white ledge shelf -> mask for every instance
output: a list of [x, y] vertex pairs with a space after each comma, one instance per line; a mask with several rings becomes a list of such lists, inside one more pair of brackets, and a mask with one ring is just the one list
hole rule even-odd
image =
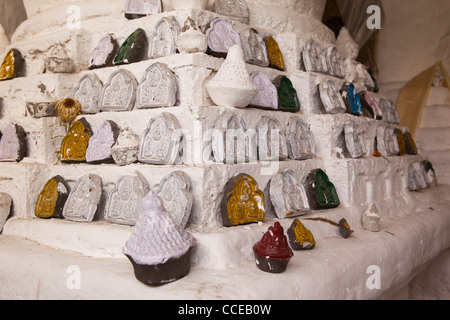
[[[382, 219], [380, 232], [374, 233], [364, 230], [358, 225], [351, 225], [355, 232], [347, 239], [342, 238], [324, 224], [316, 221], [308, 226], [317, 230], [317, 247], [311, 251], [296, 251], [284, 274], [266, 274], [257, 268], [248, 249], [274, 221], [234, 229], [235, 238], [227, 236], [228, 243], [223, 243], [223, 248], [213, 248], [207, 257], [223, 261], [227, 260], [227, 254], [232, 257], [242, 256], [238, 265], [198, 265], [195, 256], [190, 274], [179, 281], [157, 288], [147, 287], [135, 279], [131, 263], [124, 257], [106, 258], [96, 258], [71, 251], [40, 244], [38, 239], [27, 240], [24, 234], [8, 234], [9, 225], [18, 224], [22, 233], [41, 233], [43, 224], [52, 221], [9, 221], [0, 239], [0, 279], [2, 283], [0, 299], [146, 299], [150, 300], [169, 299], [203, 300], [252, 299], [262, 300], [295, 299], [376, 299], [389, 294], [395, 289], [407, 283], [441, 253], [450, 247], [450, 213], [449, 186], [441, 186], [415, 194], [416, 206], [414, 211], [402, 214], [394, 214]], [[98, 230], [90, 241], [103, 241], [105, 235], [101, 225], [89, 225], [58, 222], [60, 233], [71, 232], [67, 237], [79, 237], [76, 230], [81, 228]], [[72, 291], [67, 285], [69, 266], [78, 266], [81, 276], [81, 289]], [[370, 289], [365, 286], [371, 274], [367, 272], [369, 266], [378, 266], [381, 273], [381, 289]], [[200, 246], [197, 253], [203, 256], [202, 245], [209, 236], [220, 236], [220, 230], [194, 234], [199, 238]], [[118, 238], [125, 240], [130, 228], [120, 228]], [[40, 235], [51, 241], [52, 234]], [[442, 200], [433, 202], [430, 198], [438, 198], [443, 195]], [[288, 220], [282, 220], [283, 226], [290, 224]], [[236, 250], [239, 240], [244, 244]], [[272, 290], [262, 290], [262, 284]], [[58, 241], [53, 239], [53, 244], [57, 245]], [[16, 268], [17, 264], [25, 267]]]

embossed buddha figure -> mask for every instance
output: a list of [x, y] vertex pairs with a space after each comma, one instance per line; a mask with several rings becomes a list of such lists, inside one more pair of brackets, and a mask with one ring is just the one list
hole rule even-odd
[[289, 242], [293, 250], [310, 250], [314, 248], [316, 244], [315, 238], [310, 230], [305, 227], [299, 219], [295, 219], [290, 227], [287, 232], [288, 236]]
[[315, 45], [312, 45], [310, 52], [310, 55], [312, 60], [313, 70], [322, 71], [323, 71], [324, 68], [322, 60], [322, 52], [321, 52], [319, 47]]
[[86, 161], [94, 163], [105, 161], [103, 162], [111, 161], [112, 157], [111, 148], [115, 144], [119, 130], [117, 126], [114, 122], [110, 121], [105, 121], [102, 125], [95, 133], [90, 140], [89, 145], [86, 152]]
[[222, 215], [224, 219], [223, 224], [228, 227], [251, 223], [260, 221], [264, 221], [265, 215], [264, 195], [260, 189], [259, 191], [256, 181], [251, 176], [244, 174], [240, 174], [230, 180], [226, 187], [225, 193], [226, 195], [222, 201]]
[[251, 104], [251, 105], [264, 108], [268, 108], [276, 110], [278, 109], [278, 94], [276, 88], [267, 76], [259, 72], [251, 74], [251, 79], [254, 86], [258, 88], [258, 92]]
[[175, 171], [162, 179], [156, 193], [163, 203], [164, 207], [170, 215], [175, 223], [185, 228], [189, 220], [193, 202], [193, 198], [190, 189], [190, 178], [185, 172]]
[[162, 189], [158, 194], [163, 200], [164, 202], [164, 208], [170, 213], [174, 215], [178, 210], [179, 204], [177, 200], [178, 196], [178, 191], [179, 189], [175, 180], [176, 179], [169, 179], [164, 185]]
[[139, 205], [139, 199], [138, 194], [133, 190], [137, 190], [132, 181], [128, 178], [119, 180], [117, 187], [117, 193], [112, 196], [110, 207], [111, 208], [110, 215], [111, 218], [120, 218], [132, 221], [136, 221], [136, 209]]
[[345, 75], [343, 63], [339, 52], [336, 47], [334, 47], [328, 50], [328, 59], [330, 66], [330, 74], [340, 78], [344, 76]]
[[10, 49], [7, 53], [0, 67], [0, 81], [11, 79], [16, 77], [21, 76], [24, 70], [24, 60], [20, 51], [16, 49]]
[[5, 57], [0, 67], [0, 80], [4, 80], [13, 78], [14, 72], [15, 61], [14, 57], [14, 53], [11, 49]]
[[385, 143], [387, 144], [390, 156], [391, 155], [396, 155], [400, 152], [398, 143], [397, 136], [392, 128], [388, 128], [386, 131], [385, 136], [386, 141]]
[[348, 85], [344, 87], [343, 96], [345, 101], [346, 99], [348, 103], [348, 113], [358, 116], [359, 116], [363, 114], [362, 110], [361, 101], [356, 89], [353, 83], [349, 83]]
[[89, 69], [102, 68], [102, 67], [111, 66], [114, 58], [119, 48], [116, 41], [113, 36], [108, 34], [101, 39], [96, 47], [91, 54], [91, 58], [89, 62]]
[[374, 97], [367, 91], [363, 92], [364, 98], [372, 110], [374, 114], [374, 118], [378, 120], [381, 120], [382, 118], [382, 112], [378, 103]]
[[247, 137], [245, 134], [246, 129], [241, 122], [237, 117], [233, 116], [228, 122], [228, 125], [225, 131], [224, 139], [225, 151], [225, 157], [226, 163], [241, 163], [246, 161], [247, 149]]
[[102, 182], [100, 177], [93, 174], [89, 174], [78, 179], [75, 189], [69, 196], [69, 198], [63, 210], [63, 214], [66, 219], [79, 222], [91, 222], [94, 218], [102, 193]]
[[110, 39], [108, 36], [104, 36], [99, 42], [97, 46], [94, 50], [91, 57], [90, 64], [91, 66], [104, 64], [108, 59], [109, 56], [111, 52], [110, 43]]
[[307, 71], [320, 72], [325, 72], [327, 69], [324, 63], [321, 49], [315, 42], [311, 42], [305, 46], [304, 56], [305, 64]]
[[341, 101], [342, 101], [336, 87], [333, 85], [329, 85], [327, 89], [327, 92], [330, 99], [334, 107], [337, 108], [341, 106], [342, 105]]
[[276, 119], [269, 117], [262, 117], [260, 121], [257, 126], [258, 152], [259, 158], [261, 161], [265, 161], [284, 160], [288, 158], [288, 153], [287, 146], [286, 137], [284, 133], [281, 129], [281, 125]]
[[337, 195], [335, 187], [329, 180], [328, 176], [322, 170], [318, 170], [315, 175], [315, 179], [316, 191], [317, 201], [319, 205], [319, 208], [333, 208], [339, 206], [340, 201]]
[[171, 133], [166, 126], [166, 124], [163, 117], [157, 117], [153, 122], [145, 138], [143, 148], [143, 155], [146, 159], [150, 159], [160, 161], [165, 161], [168, 155], [171, 141]]
[[40, 215], [49, 217], [53, 215], [58, 197], [57, 188], [58, 183], [55, 179], [51, 179], [45, 186], [43, 191], [40, 196], [36, 204], [36, 212], [39, 212]]
[[304, 212], [307, 206], [304, 202], [304, 198], [303, 193], [299, 185], [297, 185], [297, 182], [291, 174], [284, 174], [283, 177], [283, 185], [282, 187], [286, 210], [286, 215], [288, 216], [300, 212]]
[[166, 113], [161, 114], [152, 118], [149, 123], [146, 130], [143, 135], [141, 140], [139, 154], [139, 161], [151, 164], [174, 164], [180, 151], [181, 131], [177, 119], [172, 114]]
[[367, 151], [365, 147], [364, 142], [362, 138], [362, 134], [359, 127], [357, 126], [355, 126], [353, 133], [353, 139], [357, 155], [363, 156]]
[[126, 102], [125, 101], [126, 98], [125, 91], [121, 90], [123, 86], [124, 81], [124, 77], [116, 77], [113, 82], [112, 85], [112, 91], [111, 100], [114, 101], [114, 104], [118, 105], [122, 105]]
[[214, 48], [229, 48], [237, 43], [236, 38], [226, 23], [222, 21], [220, 21], [216, 23], [215, 28], [215, 33], [212, 33], [211, 42], [214, 46]]
[[146, 181], [138, 171], [136, 176], [123, 176], [118, 179], [114, 189], [109, 195], [105, 210], [105, 219], [113, 223], [124, 225], [134, 226], [135, 225], [141, 210], [142, 200], [149, 192], [149, 187]]
[[151, 57], [160, 57], [172, 54], [172, 49], [173, 45], [171, 44], [175, 43], [175, 39], [172, 28], [170, 26], [168, 21], [162, 20], [158, 25], [156, 29], [156, 33], [152, 40], [152, 50]]
[[86, 122], [83, 118], [73, 124], [70, 128], [68, 133], [64, 139], [62, 144], [61, 151], [61, 157], [62, 161], [69, 161], [84, 162], [86, 159], [86, 153], [92, 133]]
[[13, 124], [9, 124], [5, 129], [2, 137], [0, 143], [0, 160], [4, 161], [5, 160], [14, 160], [17, 158], [19, 145], [19, 140], [17, 135]]
[[301, 158], [305, 159], [309, 158], [314, 157], [314, 146], [312, 141], [312, 137], [308, 129], [307, 129], [305, 124], [300, 121], [298, 121], [296, 125], [296, 131], [294, 139], [291, 141], [291, 145], [293, 143], [301, 156]]
[[[282, 158], [280, 159], [286, 158], [287, 151], [286, 148], [286, 144], [284, 135], [281, 131], [281, 127], [272, 119], [268, 121], [267, 132], [267, 145], [271, 154], [271, 158]], [[278, 148], [275, 147], [278, 145]]]
[[140, 99], [141, 99], [140, 103], [146, 104], [147, 103], [158, 103], [164, 104], [168, 99], [169, 94], [166, 89], [168, 87], [167, 82], [164, 81], [161, 71], [158, 67], [149, 68], [145, 83], [141, 84], [140, 91]]
[[37, 217], [46, 219], [53, 218], [63, 218], [62, 211], [66, 200], [68, 196], [68, 187], [64, 179], [59, 176], [55, 176], [46, 183], [43, 189], [39, 195], [35, 205], [35, 214]]
[[127, 104], [130, 90], [132, 90], [131, 86], [125, 85], [126, 80], [125, 79], [125, 74], [123, 74], [118, 72], [113, 75], [111, 81], [110, 85], [106, 85], [103, 95], [102, 107], [107, 110], [112, 109], [127, 108]]
[[98, 106], [100, 98], [100, 91], [94, 90], [93, 86], [89, 77], [84, 77], [81, 81], [79, 91], [74, 93], [74, 99], [80, 102], [83, 107], [83, 111], [87, 113], [88, 112], [94, 112], [98, 110]]
[[274, 38], [270, 36], [266, 38], [266, 46], [271, 67], [282, 71], [285, 71], [285, 65], [283, 56], [278, 44]]
[[266, 47], [264, 42], [262, 38], [255, 29], [251, 28], [246, 33], [246, 41], [242, 41], [245, 46], [244, 50], [245, 54], [246, 62], [255, 64], [263, 66], [268, 66], [269, 64]]
[[320, 97], [324, 108], [325, 112], [329, 114], [334, 114], [345, 113], [346, 107], [342, 98], [335, 84], [332, 80], [328, 80], [322, 82], [319, 86]]
[[300, 102], [297, 95], [297, 92], [289, 78], [285, 76], [278, 76], [274, 81], [277, 87], [279, 106], [280, 110], [294, 113], [300, 111]]
[[236, 187], [236, 198], [230, 201], [231, 214], [231, 218], [235, 220], [241, 220], [247, 217], [254, 218], [258, 216], [258, 212], [259, 206], [257, 200], [255, 199], [256, 195], [253, 188], [247, 180], [243, 180]]
[[117, 54], [113, 61], [114, 65], [128, 64], [140, 61], [147, 57], [147, 50], [146, 48], [148, 43], [145, 31], [139, 27], [129, 36], [119, 49]]
[[346, 146], [351, 158], [359, 158], [365, 155], [367, 151], [364, 142], [362, 133], [360, 128], [358, 124], [349, 121], [346, 122], [344, 127], [345, 137]]
[[228, 21], [222, 18], [216, 18], [210, 23], [210, 27], [207, 29], [206, 33], [208, 40], [208, 53], [214, 56], [222, 57], [226, 57], [228, 53], [229, 49], [235, 45], [241, 46], [241, 42], [239, 34]]
[[162, 63], [156, 62], [147, 68], [137, 90], [137, 96], [136, 109], [142, 109], [158, 107], [164, 107], [175, 106], [177, 99], [176, 94], [178, 89], [178, 85], [176, 77], [173, 71], [166, 65]]
[[89, 189], [89, 182], [87, 179], [83, 179], [76, 187], [76, 188], [71, 195], [69, 205], [65, 211], [65, 215], [76, 216], [83, 219], [83, 214], [86, 210], [88, 206], [90, 192]]

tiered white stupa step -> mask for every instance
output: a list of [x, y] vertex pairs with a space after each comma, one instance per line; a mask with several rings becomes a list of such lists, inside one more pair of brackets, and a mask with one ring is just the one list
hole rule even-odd
[[[149, 299], [221, 300], [248, 299], [266, 300], [281, 299], [375, 299], [381, 296], [390, 297], [395, 291], [405, 286], [445, 249], [450, 241], [447, 231], [450, 225], [448, 200], [437, 203], [434, 199], [448, 193], [448, 187], [443, 186], [414, 194], [406, 201], [415, 208], [405, 213], [390, 211], [395, 215], [383, 218], [381, 231], [377, 233], [368, 232], [357, 227], [350, 238], [344, 239], [337, 235], [336, 228], [319, 222], [305, 222], [318, 237], [317, 247], [312, 251], [296, 252], [284, 274], [262, 273], [255, 265], [251, 251], [254, 240], [259, 239], [268, 226], [251, 225], [230, 229], [208, 230], [194, 234], [199, 241], [193, 258], [194, 265], [188, 276], [176, 282], [157, 288], [147, 287], [134, 279], [132, 265], [124, 258], [95, 257], [95, 244], [111, 255], [120, 251], [121, 242], [125, 241], [130, 231], [120, 226], [86, 225], [74, 224], [64, 221], [42, 221], [12, 220], [9, 224], [12, 235], [0, 237], [0, 280], [2, 284], [0, 298], [15, 299]], [[373, 287], [375, 283], [369, 278], [374, 272], [371, 266], [379, 267], [382, 273], [379, 288]], [[109, 242], [105, 240], [105, 228], [114, 229], [115, 241]], [[78, 251], [56, 249], [65, 245]], [[48, 234], [47, 230], [53, 230], [55, 236]], [[197, 264], [199, 255], [203, 264]], [[89, 255], [79, 254], [80, 249]], [[289, 222], [285, 220], [281, 223], [287, 226]], [[209, 241], [220, 246], [215, 248]], [[22, 236], [27, 228], [27, 237]], [[11, 267], [12, 256], [15, 267]], [[214, 266], [204, 269], [205, 265]], [[428, 207], [433, 202], [433, 208]]]
[[[9, 219], [2, 234], [6, 236], [18, 236], [55, 249], [77, 253], [87, 257], [100, 258], [127, 259], [123, 254], [123, 247], [130, 237], [133, 227], [112, 224], [102, 220], [87, 224], [56, 219], [48, 220], [38, 220], [31, 218], [18, 218]], [[254, 260], [252, 247], [266, 230], [269, 224], [279, 221], [286, 230], [291, 226], [293, 219], [280, 220], [269, 215], [265, 223], [253, 224], [230, 228], [223, 228], [217, 225], [190, 225], [187, 230], [192, 233], [197, 240], [192, 262], [194, 267], [207, 269], [235, 267], [251, 264]], [[391, 225], [387, 221], [397, 221], [425, 211], [431, 213], [440, 207], [426, 207], [427, 203], [435, 197], [444, 201], [448, 200], [449, 186], [442, 186], [411, 195], [406, 193], [390, 201], [376, 200], [382, 219], [382, 231], [388, 231]], [[369, 233], [361, 228], [361, 215], [367, 210], [368, 204], [358, 206], [343, 206], [336, 209], [312, 211], [306, 215], [297, 218], [324, 217], [337, 222], [343, 218], [347, 220], [352, 230], [362, 235]], [[337, 227], [321, 222], [302, 220], [303, 224], [312, 231], [318, 244], [329, 238], [341, 238]], [[444, 214], [441, 218], [442, 222], [446, 224], [450, 223], [449, 217]], [[396, 206], [391, 206], [391, 201], [396, 201]]]
[[426, 106], [424, 110], [419, 130], [417, 134], [417, 142], [422, 154], [431, 161], [438, 177], [438, 182], [449, 184], [450, 180], [449, 166], [450, 160], [450, 125], [449, 121], [450, 117], [450, 90], [445, 87], [432, 87], [429, 96]]
[[[251, 26], [233, 21], [236, 30], [255, 26], [264, 35], [273, 34], [285, 57], [287, 72], [247, 65], [249, 72], [262, 71], [272, 80], [281, 73], [291, 78], [302, 105], [301, 113], [297, 114], [246, 109], [214, 107], [204, 87], [205, 81], [218, 70], [223, 60], [203, 54], [179, 54], [122, 66], [86, 71], [87, 62], [99, 39], [107, 33], [113, 33], [120, 44], [137, 28], [144, 28], [149, 38], [155, 25], [163, 16], [174, 15], [181, 27], [189, 15], [202, 27], [218, 15], [207, 10], [191, 10], [171, 11], [170, 0], [162, 1], [166, 12], [132, 21], [126, 20], [123, 15], [125, 0], [69, 2], [81, 8], [81, 29], [71, 29], [67, 24], [67, 1], [63, 0], [61, 4], [31, 18], [21, 25], [13, 38], [12, 45], [23, 51], [27, 65], [27, 77], [0, 83], [0, 92], [4, 92], [0, 128], [12, 120], [21, 123], [27, 133], [29, 154], [21, 163], [0, 163], [0, 190], [10, 193], [13, 198], [12, 218], [8, 221], [0, 238], [0, 298], [65, 298], [97, 299], [107, 298], [167, 299], [306, 298], [373, 298], [404, 282], [447, 247], [450, 239], [445, 232], [449, 225], [448, 204], [449, 189], [445, 185], [415, 193], [407, 192], [407, 168], [410, 163], [422, 160], [421, 156], [372, 158], [376, 128], [385, 122], [347, 115], [321, 115], [317, 99], [317, 84], [331, 78], [339, 88], [343, 80], [320, 74], [299, 71], [299, 60], [302, 44], [312, 37], [324, 46], [334, 45], [334, 34], [319, 21], [326, 1], [311, 0], [278, 2], [249, 0]], [[96, 74], [105, 84], [109, 76], [119, 68], [131, 71], [139, 82], [147, 68], [156, 61], [165, 62], [179, 78], [178, 103], [176, 107], [115, 113], [107, 112], [85, 116], [94, 131], [106, 120], [113, 120], [120, 126], [129, 125], [140, 136], [152, 116], [165, 112], [173, 113], [193, 140], [191, 156], [185, 164], [170, 166], [156, 166], [141, 164], [119, 167], [115, 165], [54, 164], [64, 129], [59, 123], [59, 118], [33, 119], [26, 112], [25, 101], [55, 101], [69, 96], [83, 74]], [[345, 217], [355, 232], [350, 239], [342, 239], [334, 226], [318, 222], [304, 221], [319, 242], [315, 251], [296, 253], [285, 275], [262, 274], [255, 265], [251, 247], [276, 219], [268, 213], [266, 222], [231, 228], [221, 227], [220, 204], [226, 182], [237, 173], [248, 173], [255, 178], [261, 190], [265, 189], [271, 178], [278, 170], [292, 169], [301, 182], [312, 169], [324, 168], [336, 188], [342, 203], [339, 208], [323, 211], [311, 211], [306, 217], [325, 217], [337, 221]], [[160, 288], [146, 288], [134, 278], [131, 265], [122, 254], [122, 250], [131, 233], [131, 228], [102, 221], [107, 196], [121, 175], [142, 172], [153, 189], [166, 174], [179, 170], [189, 174], [194, 201], [188, 229], [199, 240], [193, 255], [193, 269], [187, 278]], [[254, 129], [262, 114], [278, 119], [284, 129], [291, 117], [298, 116], [310, 125], [316, 144], [316, 158], [303, 161], [285, 161], [268, 164], [258, 162], [234, 165], [213, 164], [204, 160], [203, 155], [209, 143], [202, 138], [219, 114], [225, 111], [233, 111], [244, 119], [248, 129]], [[34, 203], [45, 182], [56, 174], [64, 177], [72, 189], [78, 177], [89, 173], [99, 174], [103, 181], [103, 194], [95, 220], [92, 224], [75, 223], [64, 220], [40, 220], [34, 217]], [[356, 122], [362, 127], [367, 153], [362, 159], [342, 159], [336, 149], [344, 123], [350, 120]], [[62, 43], [77, 66], [76, 74], [43, 74], [44, 60], [54, 42]], [[382, 217], [382, 231], [376, 234], [361, 229], [361, 215], [374, 201]], [[383, 271], [382, 290], [372, 291], [364, 287], [368, 265], [379, 265]], [[69, 290], [67, 279], [69, 266], [80, 267], [82, 290]], [[293, 221], [287, 219], [280, 221], [286, 230]]]
[[[91, 53], [96, 46], [99, 40], [107, 34], [113, 34], [120, 46], [132, 32], [139, 28], [144, 29], [148, 38], [153, 35], [154, 27], [161, 18], [173, 15], [182, 28], [188, 16], [192, 18], [198, 26], [205, 29], [208, 23], [219, 15], [211, 11], [195, 9], [172, 11], [168, 11], [134, 20], [128, 20], [123, 17], [123, 9], [105, 18], [96, 16], [88, 20], [81, 20], [82, 24], [76, 28], [70, 28], [67, 24], [67, 15], [61, 15], [57, 21], [51, 21], [52, 25], [47, 28], [43, 27], [49, 22], [42, 22], [39, 28], [35, 28], [38, 16], [23, 23], [16, 33], [13, 42], [13, 46], [21, 51], [27, 64], [27, 76], [43, 73], [45, 69], [45, 61], [55, 43], [61, 43], [67, 54], [74, 62], [76, 72], [87, 69], [88, 64]], [[280, 48], [285, 54], [285, 60], [287, 71], [293, 71], [298, 70], [300, 53], [304, 42], [313, 37], [324, 45], [329, 46], [335, 41], [332, 32], [320, 22], [315, 30], [305, 30], [297, 29], [295, 34], [285, 28], [278, 28], [276, 34], [269, 32], [263, 24], [258, 30], [262, 36], [273, 35], [278, 42]], [[232, 20], [230, 20], [237, 32], [247, 29], [249, 25]], [[301, 25], [306, 26], [311, 25], [311, 17], [303, 16], [299, 19]], [[80, 10], [89, 12], [94, 9], [83, 8], [86, 4], [80, 3]], [[58, 12], [68, 8], [60, 7]], [[50, 27], [52, 32], [48, 33]], [[53, 13], [58, 17], [57, 12]]]

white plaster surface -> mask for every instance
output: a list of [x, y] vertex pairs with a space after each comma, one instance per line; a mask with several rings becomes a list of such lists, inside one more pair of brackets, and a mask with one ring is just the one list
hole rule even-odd
[[420, 126], [416, 139], [416, 144], [421, 151], [431, 162], [436, 173], [439, 178], [439, 183], [450, 184], [450, 173], [449, 169], [450, 157], [450, 125], [448, 121], [450, 114], [450, 90], [445, 87], [431, 87], [430, 94], [424, 110]]
[[[313, 251], [295, 253], [285, 273], [276, 275], [261, 272], [256, 267], [250, 248], [269, 224], [244, 226], [227, 231], [227, 236], [221, 230], [207, 234], [193, 233], [200, 243], [204, 241], [220, 247], [210, 251], [206, 257], [217, 263], [213, 268], [203, 268], [196, 265], [196, 257], [190, 275], [174, 283], [158, 288], [150, 288], [141, 284], [134, 278], [131, 264], [124, 258], [114, 259], [110, 258], [96, 259], [66, 250], [55, 250], [47, 246], [36, 246], [35, 242], [16, 236], [0, 235], [0, 268], [2, 272], [0, 278], [4, 285], [0, 293], [0, 298], [27, 299], [51, 299], [56, 296], [60, 299], [165, 299], [248, 299], [351, 299], [376, 299], [393, 287], [405, 285], [425, 264], [438, 256], [450, 241], [446, 228], [450, 227], [447, 202], [443, 202], [432, 209], [424, 209], [383, 219], [380, 233], [365, 231], [356, 225], [354, 234], [348, 239], [342, 239], [334, 227], [320, 226], [315, 222], [304, 221], [309, 229], [316, 234], [318, 229], [329, 231], [326, 236], [319, 235], [316, 239], [318, 243]], [[67, 285], [67, 268], [75, 263], [82, 271], [81, 290], [68, 290]], [[378, 265], [382, 273], [381, 290], [369, 290], [366, 285], [369, 275], [366, 270], [372, 265]], [[24, 265], [32, 265], [26, 269], [10, 268], [8, 261], [12, 255]], [[439, 188], [416, 195], [417, 204], [425, 200]], [[21, 229], [35, 227], [30, 221], [18, 221]], [[194, 255], [204, 255], [203, 246], [199, 244]], [[281, 224], [287, 228], [292, 221], [284, 220]], [[225, 258], [221, 250], [234, 253]], [[66, 222], [58, 222], [60, 228]], [[40, 260], [39, 265], [31, 263]], [[128, 237], [119, 235], [124, 240]]]
[[[130, 126], [136, 134], [142, 135], [151, 117], [166, 112], [174, 114], [193, 143], [185, 149], [189, 155], [176, 166], [156, 166], [137, 164], [121, 167], [115, 165], [55, 164], [57, 152], [65, 131], [58, 118], [34, 119], [27, 115], [25, 101], [54, 101], [70, 95], [79, 79], [86, 73], [96, 74], [104, 84], [118, 66], [85, 72], [90, 53], [106, 32], [113, 32], [120, 43], [138, 27], [143, 27], [150, 36], [154, 26], [163, 16], [174, 15], [181, 27], [189, 15], [202, 27], [218, 15], [210, 11], [194, 9], [171, 12], [170, 0], [163, 1], [164, 13], [130, 21], [123, 16], [125, 0], [105, 1], [40, 0], [24, 2], [30, 18], [14, 33], [12, 43], [21, 49], [27, 62], [27, 77], [0, 83], [2, 101], [0, 129], [13, 119], [21, 123], [27, 133], [30, 152], [21, 164], [0, 163], [0, 191], [9, 193], [13, 200], [13, 213], [0, 236], [0, 299], [312, 299], [374, 299], [392, 295], [392, 289], [408, 286], [410, 297], [425, 295], [431, 286], [437, 289], [429, 296], [446, 297], [439, 276], [429, 279], [429, 273], [410, 281], [425, 269], [445, 275], [443, 266], [450, 260], [444, 253], [450, 246], [450, 187], [445, 185], [412, 193], [407, 190], [407, 169], [410, 163], [422, 160], [423, 156], [372, 158], [376, 129], [385, 122], [347, 115], [323, 115], [316, 86], [323, 80], [333, 80], [339, 88], [343, 81], [326, 75], [301, 72], [298, 58], [304, 43], [313, 38], [324, 48], [335, 44], [334, 35], [320, 21], [326, 0], [247, 1], [250, 9], [250, 25], [257, 28], [263, 36], [273, 34], [286, 58], [287, 73], [247, 64], [248, 72], [262, 71], [272, 80], [279, 75], [288, 75], [297, 90], [302, 107], [298, 116], [311, 126], [316, 146], [316, 158], [308, 160], [229, 165], [215, 164], [203, 157], [211, 146], [203, 138], [221, 113], [232, 110], [245, 120], [247, 128], [254, 129], [262, 116], [274, 116], [284, 129], [293, 115], [289, 113], [214, 106], [203, 85], [225, 61], [202, 53], [173, 55], [119, 67], [132, 72], [139, 81], [148, 66], [157, 61], [165, 63], [177, 74], [179, 88], [176, 106], [151, 110], [134, 110], [124, 113], [106, 112], [85, 116], [94, 131], [106, 120], [112, 120], [121, 127]], [[345, 217], [355, 231], [349, 239], [342, 239], [335, 227], [321, 222], [305, 221], [305, 226], [312, 231], [318, 243], [314, 250], [296, 253], [285, 273], [278, 275], [263, 273], [256, 268], [251, 248], [276, 219], [268, 215], [267, 222], [231, 228], [221, 227], [220, 204], [226, 182], [236, 174], [245, 172], [255, 178], [260, 189], [264, 191], [273, 174], [290, 168], [301, 182], [312, 169], [323, 168], [335, 185], [342, 204], [337, 209], [310, 212], [305, 217], [324, 217], [337, 221]], [[193, 253], [191, 274], [179, 281], [159, 288], [148, 288], [135, 279], [132, 266], [121, 251], [133, 228], [106, 223], [102, 218], [107, 198], [119, 176], [141, 172], [154, 192], [163, 178], [174, 171], [182, 171], [189, 175], [194, 202], [187, 229], [198, 241]], [[103, 192], [93, 224], [83, 224], [62, 220], [39, 220], [34, 217], [34, 204], [44, 182], [56, 175], [64, 177], [73, 190], [77, 179], [87, 173], [102, 176]], [[62, 43], [78, 67], [73, 74], [43, 74], [44, 56], [54, 41]], [[345, 159], [339, 138], [346, 121], [351, 120], [360, 125], [367, 153], [362, 159]], [[361, 229], [361, 215], [371, 203], [376, 203], [381, 217], [381, 231], [375, 234]], [[369, 290], [366, 286], [369, 265], [378, 265], [382, 273], [381, 290]], [[82, 276], [81, 290], [69, 290], [67, 286], [67, 267], [79, 266]], [[67, 29], [67, 7], [74, 4], [81, 9], [81, 29]], [[446, 93], [436, 90], [429, 105], [437, 106], [430, 118], [442, 114]], [[236, 30], [241, 31], [249, 25], [233, 21]], [[443, 150], [438, 159], [450, 159], [450, 151]], [[293, 221], [286, 219], [280, 222], [286, 230]], [[363, 83], [356, 83], [358, 89], [365, 89]]]

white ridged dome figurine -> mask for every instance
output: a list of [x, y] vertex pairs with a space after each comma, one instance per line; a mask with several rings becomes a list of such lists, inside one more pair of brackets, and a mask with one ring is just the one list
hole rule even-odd
[[214, 103], [219, 106], [224, 106], [244, 108], [250, 104], [258, 93], [258, 89], [251, 80], [244, 59], [243, 49], [239, 45], [235, 45], [230, 48], [226, 59], [213, 79], [206, 83], [206, 87], [211, 98]]
[[196, 242], [195, 238], [181, 227], [174, 222], [168, 213], [164, 210], [161, 199], [152, 191], [142, 200], [142, 211], [139, 216], [130, 238], [126, 244], [123, 252], [129, 259], [133, 265], [136, 278], [144, 284], [152, 286], [158, 286], [178, 280], [187, 275], [190, 270], [190, 260], [192, 249]]
[[176, 39], [176, 44], [178, 49], [180, 53], [206, 52], [208, 47], [208, 39], [206, 35], [202, 31], [198, 30], [197, 26], [192, 18], [188, 17], [183, 27], [182, 31]]
[[381, 218], [378, 210], [375, 203], [372, 203], [368, 209], [363, 213], [362, 218], [362, 225], [363, 229], [373, 232], [377, 232], [380, 231], [380, 222]]

